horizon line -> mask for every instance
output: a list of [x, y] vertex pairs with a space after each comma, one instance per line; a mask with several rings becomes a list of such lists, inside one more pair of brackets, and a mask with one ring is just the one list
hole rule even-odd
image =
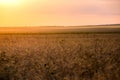
[[92, 26], [119, 26], [120, 24], [120, 23], [115, 23], [117, 24], [97, 24], [93, 25], [95, 24], [91, 25], [32, 25], [20, 26], [0, 26], [1, 27], [74, 27], [72, 26], [79, 27], [77, 26], [81, 27]]

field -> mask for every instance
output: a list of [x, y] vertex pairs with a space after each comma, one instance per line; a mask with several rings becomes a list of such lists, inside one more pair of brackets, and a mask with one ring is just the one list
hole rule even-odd
[[102, 34], [98, 33], [84, 34], [86, 33], [76, 34], [78, 33], [72, 34], [73, 33], [69, 34], [1, 34], [0, 37], [0, 80], [120, 80], [120, 33], [106, 33]]
[[29, 34], [34, 33], [47, 33], [45, 34], [51, 33], [55, 33], [53, 34], [60, 33], [84, 33], [88, 32], [86, 33], [91, 32], [89, 33], [93, 32], [97, 32], [95, 33], [102, 32], [112, 32], [117, 33], [115, 32], [120, 32], [120, 25], [116, 26], [111, 26], [113, 25], [109, 26], [105, 26], [107, 25], [103, 26], [42, 26], [36, 27], [38, 26], [34, 27], [0, 27], [0, 34], [4, 34], [7, 33], [5, 34], [10, 33], [25, 33], [23, 34], [27, 33], [31, 33]]

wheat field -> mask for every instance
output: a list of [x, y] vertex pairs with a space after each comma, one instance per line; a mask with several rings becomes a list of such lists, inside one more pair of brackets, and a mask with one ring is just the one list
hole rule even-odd
[[100, 34], [94, 33], [96, 34], [85, 34], [81, 33], [83, 34], [6, 34], [8, 35], [1, 34], [0, 37], [0, 80], [120, 80], [120, 35], [119, 33], [113, 34], [114, 33], [108, 34]]

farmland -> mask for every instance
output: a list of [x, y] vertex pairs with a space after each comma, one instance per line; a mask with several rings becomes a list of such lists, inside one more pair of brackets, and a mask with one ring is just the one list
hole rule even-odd
[[120, 78], [120, 67], [119, 69], [120, 63], [120, 34], [118, 33], [112, 34], [114, 33], [106, 33], [102, 34], [98, 33], [87, 34], [83, 33], [79, 34], [80, 33], [76, 33], [74, 34], [70, 33], [68, 34], [16, 34], [1, 34], [0, 37], [0, 80], [119, 80]]
[[10, 35], [0, 35], [0, 68], [0, 80], [114, 80], [119, 80], [120, 78], [120, 67], [119, 69], [120, 63], [120, 35], [118, 34], [49, 34], [27, 35], [16, 35], [12, 34]]

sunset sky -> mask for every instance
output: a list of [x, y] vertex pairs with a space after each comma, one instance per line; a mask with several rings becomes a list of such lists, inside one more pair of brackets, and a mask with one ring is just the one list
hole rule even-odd
[[120, 23], [120, 0], [0, 0], [0, 26], [21, 26], [57, 26], [82, 25], [88, 25], [105, 24], [111, 24]]

